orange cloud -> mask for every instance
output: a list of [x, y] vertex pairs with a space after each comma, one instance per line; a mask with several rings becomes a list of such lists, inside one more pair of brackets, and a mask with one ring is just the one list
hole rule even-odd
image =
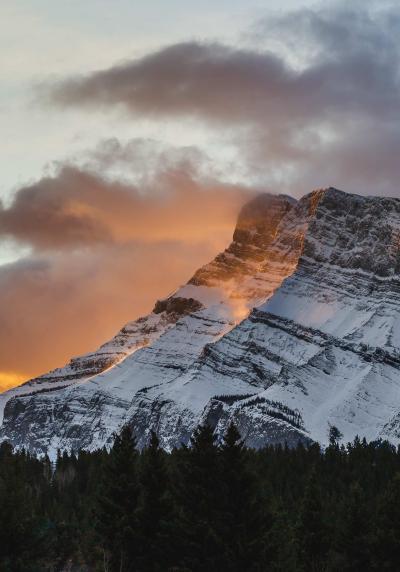
[[[95, 348], [115, 333], [127, 321], [150, 311], [157, 299], [166, 295], [189, 278], [196, 267], [206, 262], [215, 254], [213, 246], [205, 242], [196, 246], [179, 243], [168, 243], [152, 245], [130, 244], [123, 247], [101, 247], [97, 251], [76, 252], [21, 261], [0, 269], [0, 322], [2, 326], [0, 333], [0, 366], [2, 370], [15, 373], [16, 382], [21, 377], [29, 377], [63, 364], [72, 356]], [[6, 381], [8, 385], [13, 381], [9, 376]]]
[[0, 234], [33, 247], [33, 254], [28, 258], [0, 267], [0, 371], [11, 372], [2, 384], [9, 385], [61, 365], [72, 356], [94, 349], [114, 334], [124, 323], [150, 311], [156, 301], [187, 281], [197, 269], [226, 247], [231, 238], [238, 211], [249, 190], [199, 178], [189, 169], [182, 168], [155, 173], [147, 186], [141, 188], [108, 180], [90, 172], [70, 166], [62, 166], [56, 174], [20, 190], [9, 208], [0, 211]]
[[0, 234], [31, 245], [38, 250], [55, 250], [102, 244], [121, 244], [133, 241], [152, 243], [175, 240], [193, 244], [203, 240], [206, 235], [218, 243], [232, 228], [232, 221], [244, 199], [245, 189], [232, 185], [226, 185], [213, 181], [198, 181], [189, 173], [180, 170], [160, 173], [154, 181], [154, 188], [140, 189], [134, 186], [106, 180], [93, 173], [70, 166], [65, 166], [53, 177], [46, 178], [20, 190], [9, 208], [0, 210]]

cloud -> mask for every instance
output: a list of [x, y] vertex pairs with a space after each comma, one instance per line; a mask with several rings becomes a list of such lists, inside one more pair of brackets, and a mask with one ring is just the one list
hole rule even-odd
[[188, 118], [205, 124], [222, 145], [231, 144], [237, 149], [238, 171], [248, 173], [245, 185], [227, 183], [229, 173], [218, 172], [211, 159], [195, 147], [171, 148], [155, 141], [135, 139], [124, 143], [113, 137], [76, 160], [58, 164], [49, 175], [18, 190], [11, 204], [0, 206], [0, 237], [31, 248], [31, 256], [0, 268], [0, 371], [15, 375], [33, 375], [64, 363], [71, 355], [96, 348], [127, 320], [149, 311], [157, 298], [167, 295], [229, 242], [238, 208], [254, 190], [254, 180], [263, 188], [300, 195], [317, 187], [332, 185], [348, 191], [399, 196], [400, 163], [397, 158], [400, 142], [399, 51], [400, 7], [361, 1], [347, 5], [327, 3], [313, 9], [303, 9], [257, 22], [249, 34], [253, 46], [245, 48], [214, 43], [187, 42], [166, 47], [141, 58], [83, 76], [67, 78], [46, 88], [46, 101], [56, 106], [104, 110], [118, 108], [133, 122], [138, 119], [181, 122]]
[[260, 111], [279, 104], [273, 95], [280, 93], [280, 86], [291, 81], [291, 74], [281, 60], [272, 54], [258, 54], [254, 52], [234, 49], [217, 43], [207, 44], [188, 42], [170, 46], [139, 59], [85, 76], [63, 81], [53, 89], [51, 97], [54, 102], [63, 105], [82, 105], [90, 107], [114, 105], [122, 105], [135, 114], [147, 114], [155, 117], [177, 115], [196, 115], [220, 122], [229, 122], [255, 119]]
[[400, 137], [399, 57], [400, 7], [382, 7], [378, 4], [358, 2], [349, 6], [341, 3], [323, 5], [314, 9], [301, 9], [276, 18], [266, 18], [253, 27], [252, 37], [258, 48], [241, 48], [212, 43], [187, 42], [166, 47], [144, 57], [84, 76], [68, 78], [51, 87], [49, 97], [54, 105], [93, 108], [117, 107], [123, 109], [134, 118], [170, 119], [195, 118], [207, 123], [215, 131], [228, 127], [249, 172], [271, 185], [300, 194], [315, 186], [334, 184], [353, 191], [396, 194], [399, 169], [392, 147]]
[[[120, 245], [134, 241], [142, 243], [154, 243], [176, 241], [192, 244], [203, 241], [205, 236], [213, 237], [216, 243], [221, 244], [221, 238], [231, 231], [234, 218], [250, 189], [221, 182], [212, 178], [202, 178], [197, 164], [192, 160], [194, 151], [190, 150], [187, 156], [177, 158], [172, 150], [172, 158], [166, 153], [152, 169], [149, 157], [149, 167], [144, 169], [136, 184], [117, 181], [82, 167], [70, 164], [60, 164], [55, 173], [17, 191], [9, 208], [0, 208], [0, 235], [31, 246], [38, 251], [52, 251], [111, 244]], [[123, 145], [114, 141], [99, 146], [91, 156], [91, 161], [98, 169], [136, 158], [138, 143]], [[143, 158], [146, 164], [149, 152]]]
[[[114, 334], [127, 321], [149, 312], [157, 299], [164, 297], [189, 279], [197, 268], [206, 263], [230, 242], [238, 209], [249, 195], [249, 189], [202, 178], [198, 152], [192, 149], [184, 151], [157, 147], [158, 161], [150, 159], [149, 173], [145, 167], [139, 172], [139, 158], [154, 153], [153, 144], [145, 143], [144, 149], [139, 140], [124, 145], [114, 139], [102, 144], [88, 156], [86, 167], [69, 164], [58, 165], [53, 175], [20, 189], [9, 206], [0, 210], [0, 235], [29, 246], [32, 253], [21, 260], [0, 267], [0, 386], [45, 372], [66, 362], [71, 356], [94, 349]], [[137, 184], [117, 182], [107, 174], [118, 163], [132, 160], [137, 163]], [[105, 175], [101, 176], [91, 169], [104, 167]]]
[[122, 247], [104, 246], [93, 251], [75, 251], [67, 255], [63, 254], [43, 255], [0, 267], [0, 324], [0, 356], [1, 370], [9, 373], [4, 383], [9, 381], [11, 371], [16, 379], [26, 378], [47, 371], [68, 361], [71, 356], [94, 349], [114, 334], [129, 319], [145, 314], [152, 309], [155, 300], [165, 296], [190, 277], [196, 267], [208, 261], [214, 254], [213, 246], [206, 242], [195, 246], [182, 243], [140, 244], [130, 244]]

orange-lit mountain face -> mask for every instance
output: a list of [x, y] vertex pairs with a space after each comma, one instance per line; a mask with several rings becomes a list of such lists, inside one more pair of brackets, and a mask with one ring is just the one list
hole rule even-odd
[[296, 248], [287, 253], [284, 261], [279, 260], [280, 254], [268, 249], [274, 241], [282, 218], [296, 204], [292, 198], [282, 196], [261, 195], [244, 206], [240, 212], [231, 245], [211, 262], [197, 271], [187, 285], [179, 289], [170, 298], [156, 302], [152, 314], [128, 323], [119, 331], [115, 337], [101, 346], [97, 351], [74, 358], [66, 366], [52, 371], [28, 382], [16, 392], [31, 391], [31, 385], [45, 387], [49, 383], [53, 389], [55, 383], [64, 385], [96, 375], [120, 362], [140, 348], [148, 346], [177, 322], [180, 318], [210, 306], [223, 305], [226, 323], [224, 332], [245, 317], [253, 306], [264, 301], [292, 270], [296, 260]]
[[199, 422], [209, 422], [219, 438], [233, 420], [250, 446], [260, 447], [268, 443], [318, 440], [326, 443], [329, 425], [336, 425], [350, 441], [357, 433], [370, 439], [384, 437], [398, 443], [400, 436], [399, 374], [400, 370], [400, 254], [399, 250], [400, 200], [350, 195], [331, 188], [313, 192], [297, 202], [285, 196], [262, 195], [242, 208], [231, 245], [210, 263], [197, 271], [189, 282], [166, 299], [157, 302], [152, 313], [125, 326], [115, 338], [91, 354], [72, 360], [69, 364], [2, 395], [4, 418], [0, 437], [38, 453], [55, 454], [57, 449], [95, 448], [112, 443], [112, 434], [128, 422], [135, 430], [140, 446], [145, 444], [153, 427], [167, 449], [187, 442]]
[[[168, 298], [157, 302], [151, 314], [125, 325], [112, 340], [102, 345], [97, 351], [74, 358], [65, 366], [47, 373], [5, 393], [2, 397], [3, 407], [10, 398], [38, 391], [47, 392], [89, 383], [96, 384], [102, 372], [117, 374], [134, 360], [141, 361], [143, 352], [137, 351], [146, 348], [150, 357], [156, 340], [161, 345], [171, 337], [174, 350], [162, 359], [172, 363], [181, 357], [185, 363], [184, 368], [197, 359], [206, 344], [214, 342], [231, 329], [249, 314], [251, 308], [264, 302], [293, 270], [297, 262], [302, 242], [302, 230], [297, 217], [305, 220], [305, 212], [298, 213], [296, 200], [285, 196], [261, 195], [244, 206], [239, 215], [232, 242], [229, 247], [211, 262], [198, 270], [189, 282]], [[174, 363], [167, 365], [163, 363], [160, 375], [166, 380], [174, 370]], [[287, 219], [284, 228], [280, 228], [283, 218]]]
[[17, 243], [31, 248], [22, 258], [0, 268], [0, 362], [2, 371], [21, 375], [25, 381], [65, 363], [73, 356], [92, 351], [115, 334], [126, 321], [149, 313], [157, 300], [184, 284], [196, 269], [208, 262], [229, 243], [239, 210], [254, 192], [244, 187], [219, 183], [211, 179], [203, 181], [190, 160], [181, 168], [166, 168], [165, 160], [157, 162], [162, 173], [156, 172], [148, 178], [145, 186], [121, 183], [72, 166], [60, 166], [54, 173], [16, 191], [14, 198], [6, 208], [0, 209], [1, 229]]

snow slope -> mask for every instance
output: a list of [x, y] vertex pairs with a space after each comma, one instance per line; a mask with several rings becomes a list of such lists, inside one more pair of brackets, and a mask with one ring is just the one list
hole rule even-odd
[[[227, 422], [234, 419], [250, 445], [259, 446], [266, 442], [310, 438], [326, 444], [329, 425], [337, 425], [347, 439], [353, 439], [357, 434], [372, 439], [382, 437], [398, 443], [400, 434], [400, 350], [399, 327], [400, 320], [399, 239], [400, 201], [394, 199], [364, 198], [329, 189], [310, 196], [316, 208], [305, 235], [304, 245], [296, 270], [265, 304], [254, 310], [247, 318], [215, 344], [207, 348], [198, 362], [174, 383], [146, 398], [148, 402], [145, 407], [135, 402], [133, 416], [134, 424], [147, 412], [147, 423], [154, 423], [155, 419], [150, 413], [157, 403], [167, 403], [164, 414], [158, 414], [164, 426], [161, 434], [166, 436], [164, 443], [169, 447], [180, 441], [180, 423], [186, 424], [186, 433], [190, 434], [198, 419], [208, 419], [210, 412], [218, 434], [222, 433]], [[236, 401], [230, 405], [212, 396], [243, 392], [257, 396]]]
[[74, 359], [66, 366], [4, 393], [0, 398], [5, 409], [5, 417], [1, 437], [42, 452], [59, 447], [98, 446], [110, 440], [112, 433], [122, 425], [137, 391], [157, 382], [168, 382], [187, 369], [197, 358], [206, 344], [213, 342], [226, 333], [248, 314], [252, 307], [266, 300], [293, 269], [297, 261], [300, 243], [284, 244], [278, 253], [274, 246], [281, 220], [295, 208], [296, 202], [289, 197], [262, 195], [244, 206], [239, 216], [232, 244], [212, 262], [199, 270], [188, 283], [165, 300], [157, 302], [151, 314], [127, 325], [109, 342], [93, 353]]
[[229, 422], [233, 419], [249, 445], [259, 447], [270, 442], [327, 441], [329, 425], [336, 425], [348, 440], [358, 434], [369, 439], [386, 438], [398, 444], [400, 436], [400, 199], [353, 196], [331, 188], [310, 193], [297, 202], [289, 198], [263, 195], [242, 208], [231, 247], [195, 274], [191, 281], [166, 300], [157, 303], [153, 314], [143, 320], [162, 320], [153, 338], [102, 373], [81, 377], [60, 390], [59, 385], [71, 381], [64, 377], [43, 387], [32, 381], [36, 393], [26, 396], [8, 394], [0, 437], [36, 452], [55, 454], [56, 448], [95, 448], [111, 442], [113, 432], [128, 422], [134, 427], [141, 445], [145, 444], [153, 427], [167, 450], [188, 440], [198, 422], [209, 422], [220, 438]]

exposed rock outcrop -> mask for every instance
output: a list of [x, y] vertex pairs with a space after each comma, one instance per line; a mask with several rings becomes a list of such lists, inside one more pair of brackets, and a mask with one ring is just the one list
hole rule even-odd
[[[232, 244], [168, 299], [157, 302], [152, 314], [127, 326], [108, 344], [68, 366], [5, 394], [5, 415], [0, 437], [34, 452], [54, 454], [57, 448], [94, 448], [111, 443], [113, 433], [125, 423], [133, 425], [141, 445], [145, 444], [153, 427], [167, 449], [187, 443], [198, 422], [210, 423], [220, 439], [231, 419], [235, 422], [249, 446], [260, 447], [267, 443], [326, 442], [330, 425], [336, 425], [348, 440], [358, 435], [371, 439], [386, 438], [397, 444], [400, 440], [400, 199], [353, 196], [331, 188], [311, 193], [297, 202], [287, 197], [263, 195], [242, 208]], [[103, 368], [106, 355], [118, 355], [106, 371], [97, 374], [94, 368]]]

